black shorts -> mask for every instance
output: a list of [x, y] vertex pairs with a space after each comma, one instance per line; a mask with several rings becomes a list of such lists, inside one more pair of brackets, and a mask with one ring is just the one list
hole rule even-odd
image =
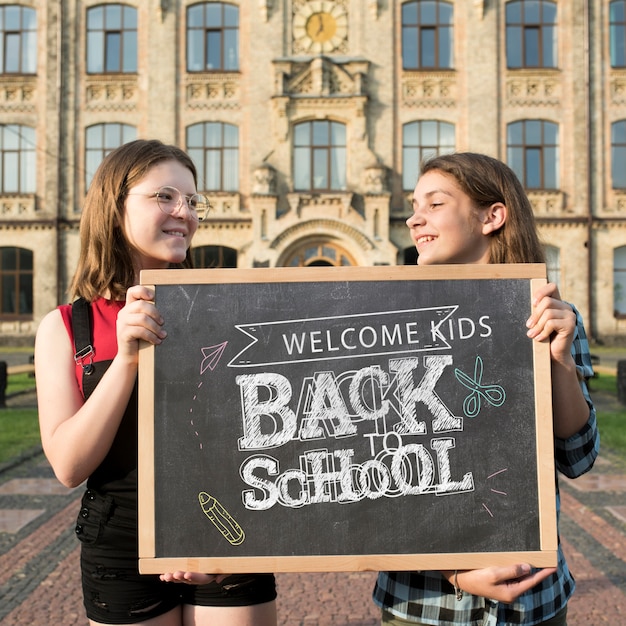
[[92, 490], [88, 490], [83, 497], [80, 511], [77, 519], [76, 532], [81, 542], [81, 568], [84, 606], [89, 619], [106, 624], [132, 624], [159, 616], [182, 604], [202, 606], [248, 606], [268, 602], [276, 599], [276, 588], [273, 574], [239, 574], [230, 576], [220, 583], [211, 583], [207, 585], [189, 585], [182, 583], [166, 583], [161, 581], [158, 575], [143, 575], [138, 572], [137, 521], [136, 508], [116, 505], [110, 496], [103, 496]]

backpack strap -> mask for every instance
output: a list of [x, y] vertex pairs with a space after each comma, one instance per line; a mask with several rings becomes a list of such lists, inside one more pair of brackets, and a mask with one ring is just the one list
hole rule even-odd
[[92, 313], [90, 303], [82, 297], [72, 303], [72, 328], [74, 336], [75, 362], [81, 366], [83, 374], [82, 381], [83, 396], [86, 400], [91, 394], [97, 385], [104, 372], [108, 368], [110, 361], [94, 363], [95, 352], [93, 347], [92, 328]]
[[81, 297], [72, 303], [72, 327], [74, 338], [74, 346], [75, 350], [74, 359], [76, 363], [82, 367], [84, 376], [92, 374], [93, 368], [93, 362], [94, 350], [92, 345], [91, 328], [91, 310], [90, 303]]

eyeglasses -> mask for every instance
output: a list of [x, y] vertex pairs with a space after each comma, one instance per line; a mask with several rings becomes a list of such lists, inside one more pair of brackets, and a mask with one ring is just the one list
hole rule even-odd
[[201, 221], [205, 219], [211, 207], [208, 198], [201, 194], [184, 195], [177, 188], [169, 186], [163, 186], [153, 193], [128, 192], [127, 195], [141, 195], [147, 197], [155, 197], [158, 205], [161, 211], [169, 215], [173, 215], [179, 210], [182, 205], [184, 198], [191, 216], [195, 221]]

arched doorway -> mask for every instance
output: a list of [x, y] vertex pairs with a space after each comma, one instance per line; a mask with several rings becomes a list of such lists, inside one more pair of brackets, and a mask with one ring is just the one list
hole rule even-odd
[[289, 267], [339, 266], [352, 266], [356, 265], [354, 258], [342, 247], [330, 241], [325, 241], [318, 240], [314, 241], [309, 241], [299, 246], [286, 257], [286, 261], [282, 266]]

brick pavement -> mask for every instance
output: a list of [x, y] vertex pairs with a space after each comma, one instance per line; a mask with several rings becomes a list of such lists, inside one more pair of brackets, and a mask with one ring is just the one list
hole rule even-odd
[[[73, 531], [81, 489], [70, 491], [59, 486], [41, 453], [12, 466], [0, 467], [0, 626], [69, 626], [86, 624], [79, 591], [78, 547]], [[604, 454], [590, 474], [575, 481], [562, 480], [562, 515], [561, 532], [570, 567], [577, 579], [577, 590], [569, 609], [569, 626], [626, 625], [626, 462]], [[365, 626], [379, 623], [379, 613], [370, 596], [376, 574], [369, 572], [351, 573], [279, 574], [277, 578], [279, 591], [278, 610], [280, 626]]]

